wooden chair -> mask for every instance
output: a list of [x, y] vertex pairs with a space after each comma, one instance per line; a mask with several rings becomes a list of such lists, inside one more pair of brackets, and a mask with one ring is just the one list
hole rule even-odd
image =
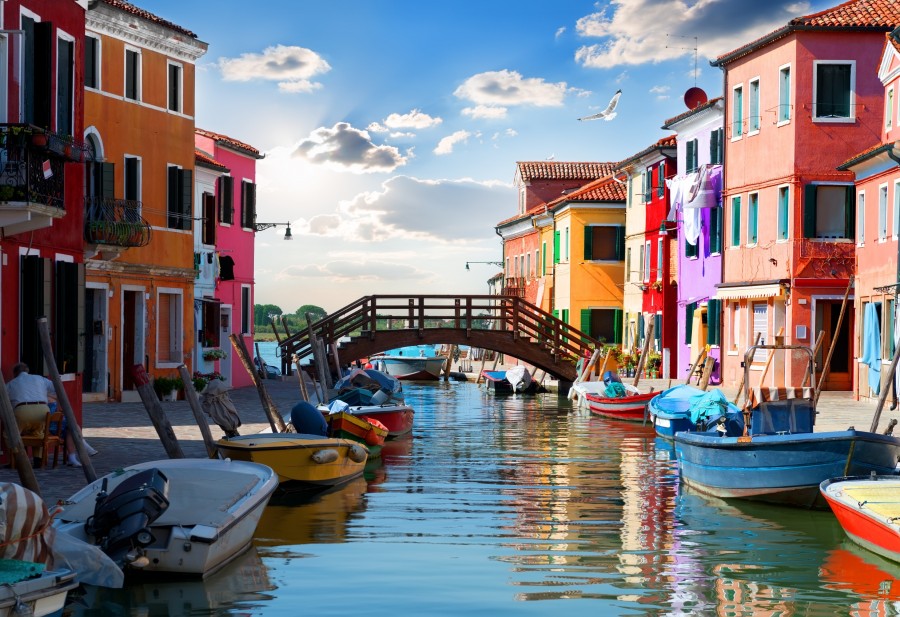
[[53, 462], [52, 467], [56, 468], [60, 448], [64, 448], [64, 441], [62, 435], [62, 428], [64, 416], [62, 412], [56, 412], [46, 414], [43, 436], [22, 436], [22, 440], [24, 448], [42, 448], [41, 461], [41, 467], [47, 466], [49, 452], [52, 447], [53, 450]]

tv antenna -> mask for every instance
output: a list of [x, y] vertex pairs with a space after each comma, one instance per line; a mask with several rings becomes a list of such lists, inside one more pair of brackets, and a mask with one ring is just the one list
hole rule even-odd
[[696, 87], [697, 80], [698, 58], [698, 36], [674, 35], [666, 34], [667, 39], [671, 37], [687, 39], [693, 38], [694, 42], [693, 47], [677, 46], [671, 46], [667, 44], [665, 48], [670, 48], [688, 50], [693, 50], [694, 54], [694, 84]]

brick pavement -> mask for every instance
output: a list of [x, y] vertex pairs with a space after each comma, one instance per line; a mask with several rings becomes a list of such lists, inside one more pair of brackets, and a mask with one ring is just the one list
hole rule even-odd
[[[89, 403], [84, 405], [84, 433], [87, 441], [100, 452], [91, 459], [98, 477], [120, 468], [136, 463], [167, 458], [142, 402], [132, 403]], [[854, 401], [850, 392], [824, 392], [820, 400], [817, 430], [842, 430], [852, 425], [861, 430], [868, 430], [875, 408], [875, 403]], [[206, 457], [206, 452], [199, 429], [186, 401], [161, 402], [186, 457]], [[71, 495], [86, 484], [82, 468], [67, 467], [62, 460], [57, 468], [37, 469], [35, 473], [46, 502], [52, 504]], [[241, 434], [255, 433], [269, 426], [256, 390], [253, 386], [232, 390], [230, 394], [242, 420]], [[286, 415], [300, 397], [296, 378], [266, 381], [267, 391], [282, 414]], [[0, 469], [0, 482], [19, 482], [18, 472], [8, 469]], [[642, 385], [662, 392], [668, 382], [664, 380], [645, 380]], [[882, 415], [881, 430], [887, 425], [888, 418], [900, 415], [896, 412], [890, 412], [886, 406]], [[210, 426], [214, 440], [222, 436], [221, 430], [214, 424]], [[733, 400], [735, 390], [724, 389], [727, 396]]]

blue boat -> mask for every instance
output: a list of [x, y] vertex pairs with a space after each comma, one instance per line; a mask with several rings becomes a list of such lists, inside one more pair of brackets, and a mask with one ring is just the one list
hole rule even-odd
[[728, 402], [719, 390], [706, 391], [687, 384], [683, 384], [665, 390], [652, 399], [648, 405], [648, 412], [657, 435], [665, 439], [673, 440], [677, 432], [699, 430], [705, 430], [706, 426], [724, 413], [736, 413], [740, 411], [738, 407]]
[[[675, 447], [682, 482], [700, 492], [721, 498], [739, 498], [812, 508], [827, 508], [818, 488], [821, 481], [837, 476], [897, 473], [900, 438], [875, 433], [852, 430], [815, 433], [813, 429], [815, 417], [815, 393], [813, 388], [751, 388], [745, 386], [747, 404], [743, 413], [726, 413], [711, 428], [702, 432], [676, 432]], [[749, 382], [748, 370], [755, 350], [804, 350], [809, 356], [809, 375], [812, 375], [812, 352], [805, 346], [761, 345], [749, 348], [745, 360], [745, 383]]]

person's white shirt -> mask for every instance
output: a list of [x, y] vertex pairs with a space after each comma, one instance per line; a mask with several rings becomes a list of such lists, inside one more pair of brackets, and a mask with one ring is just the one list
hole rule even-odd
[[22, 403], [48, 403], [51, 398], [55, 399], [56, 395], [55, 389], [52, 381], [40, 375], [33, 375], [27, 372], [23, 372], [7, 383], [7, 389], [13, 408]]

